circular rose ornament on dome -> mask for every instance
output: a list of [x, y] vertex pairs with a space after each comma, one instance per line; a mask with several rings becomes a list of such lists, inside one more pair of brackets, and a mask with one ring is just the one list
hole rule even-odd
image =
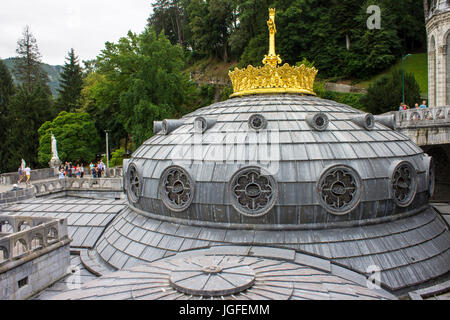
[[325, 209], [332, 214], [341, 215], [347, 214], [357, 206], [360, 200], [362, 187], [361, 180], [357, 172], [352, 168], [342, 165], [338, 165], [327, 169], [322, 175], [318, 183], [317, 187], [320, 201]]
[[129, 200], [134, 203], [138, 202], [140, 195], [142, 185], [140, 176], [139, 175], [138, 170], [135, 164], [131, 163], [128, 167], [127, 174], [127, 181], [128, 183], [127, 188], [127, 192]]
[[255, 281], [255, 272], [247, 265], [242, 265], [236, 261], [232, 261], [223, 257], [217, 258], [213, 256], [201, 256], [189, 259], [185, 259], [183, 264], [180, 264], [171, 271], [169, 281], [171, 286], [178, 291], [188, 294], [198, 296], [208, 296], [212, 297], [223, 296], [227, 296], [239, 293], [251, 287]]
[[229, 184], [229, 191], [233, 207], [240, 213], [246, 216], [257, 217], [265, 214], [273, 208], [278, 196], [278, 190], [276, 182], [272, 176], [265, 172], [262, 168], [256, 167], [247, 167], [240, 170], [233, 175]]
[[416, 193], [417, 186], [416, 177], [416, 172], [414, 168], [409, 162], [403, 161], [398, 164], [393, 171], [391, 181], [391, 185], [393, 192], [394, 200], [398, 206], [403, 207], [409, 206], [412, 202]]
[[162, 201], [169, 209], [177, 212], [186, 210], [192, 202], [194, 193], [194, 184], [190, 176], [186, 170], [177, 166], [172, 166], [163, 171], [160, 181], [159, 190]]

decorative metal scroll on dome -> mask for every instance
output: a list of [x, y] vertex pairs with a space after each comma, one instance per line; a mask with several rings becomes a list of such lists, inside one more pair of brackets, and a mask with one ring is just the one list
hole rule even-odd
[[263, 67], [254, 67], [250, 65], [245, 69], [240, 69], [236, 68], [228, 73], [233, 85], [234, 92], [230, 97], [258, 94], [283, 93], [293, 93], [315, 95], [313, 89], [314, 81], [318, 71], [315, 67], [309, 68], [302, 64], [300, 67], [291, 66], [287, 63], [280, 67], [277, 65], [281, 64], [282, 60], [275, 52], [275, 36], [276, 32], [275, 17], [275, 9], [269, 8], [269, 19], [267, 22], [269, 30], [269, 52], [262, 61], [264, 65]]

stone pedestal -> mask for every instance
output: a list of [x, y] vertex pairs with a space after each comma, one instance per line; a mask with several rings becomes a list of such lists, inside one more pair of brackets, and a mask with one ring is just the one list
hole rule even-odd
[[59, 169], [59, 165], [60, 167], [61, 162], [59, 158], [52, 158], [49, 163], [50, 168], [54, 168]]

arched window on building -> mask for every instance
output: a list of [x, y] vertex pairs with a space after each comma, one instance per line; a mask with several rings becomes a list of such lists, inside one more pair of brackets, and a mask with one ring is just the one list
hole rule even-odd
[[437, 96], [437, 84], [436, 77], [437, 79], [436, 68], [436, 45], [434, 36], [433, 35], [430, 39], [429, 46], [428, 57], [429, 86], [428, 90], [429, 92], [429, 104], [432, 108], [436, 106]]

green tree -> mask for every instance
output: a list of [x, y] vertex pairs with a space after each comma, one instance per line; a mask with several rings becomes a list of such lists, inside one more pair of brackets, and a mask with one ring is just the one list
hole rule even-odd
[[122, 148], [118, 148], [120, 149], [116, 149], [113, 153], [112, 151], [110, 162], [110, 167], [122, 166], [123, 164], [123, 160], [125, 152], [126, 151]]
[[182, 49], [178, 46], [173, 46], [163, 34], [157, 35], [153, 29], [149, 28], [136, 38], [137, 48], [130, 48], [135, 53], [134, 62], [140, 67], [128, 79], [129, 85], [120, 95], [121, 118], [125, 129], [132, 135], [135, 148], [140, 145], [153, 134], [153, 121], [166, 118], [179, 117], [191, 110], [190, 106], [197, 95], [197, 90], [194, 84], [189, 81], [188, 77], [181, 72], [184, 65], [184, 58]]
[[15, 171], [22, 158], [32, 167], [39, 167], [37, 156], [37, 152], [39, 144], [38, 130], [43, 123], [51, 118], [50, 110], [52, 103], [51, 96], [48, 94], [47, 87], [39, 83], [32, 86], [32, 91], [28, 91], [24, 85], [19, 86], [16, 93], [11, 100], [7, 120], [9, 124], [8, 135], [5, 142], [7, 150], [5, 155], [8, 165], [7, 169], [10, 171]]
[[189, 0], [157, 0], [152, 4], [153, 12], [148, 21], [148, 26], [153, 27], [158, 34], [163, 32], [172, 44], [178, 44], [184, 47], [189, 44], [189, 34], [190, 36], [189, 24], [186, 10], [189, 3]]
[[3, 141], [0, 144], [0, 173], [6, 172], [9, 165], [6, 157], [8, 153], [8, 146], [6, 142], [10, 128], [8, 120], [10, 104], [10, 101], [13, 95], [14, 91], [14, 86], [12, 78], [10, 73], [8, 69], [4, 63], [0, 59], [0, 128], [2, 128], [0, 131], [0, 141]]
[[[273, 0], [238, 0], [236, 3], [236, 16], [233, 22], [235, 25], [229, 39], [232, 55], [238, 59], [243, 54], [246, 47], [248, 46], [255, 49], [259, 44], [264, 49], [262, 54], [267, 54], [267, 26], [264, 22], [268, 20], [268, 8], [271, 7]], [[251, 49], [248, 49], [245, 57], [247, 61], [243, 61], [241, 64], [245, 66], [251, 62], [252, 53], [247, 52]], [[248, 45], [257, 35], [261, 41], [253, 41], [252, 45]], [[256, 59], [261, 60], [263, 56], [262, 57], [254, 55]]]
[[17, 79], [23, 84], [25, 89], [30, 93], [35, 85], [39, 85], [46, 89], [50, 95], [50, 89], [47, 84], [49, 80], [47, 73], [41, 68], [41, 55], [39, 51], [36, 39], [30, 30], [29, 26], [26, 26], [23, 32], [22, 38], [18, 39], [16, 53], [18, 54], [13, 71], [13, 72]]
[[[395, 19], [395, 15], [390, 8], [391, 1], [381, 1], [367, 0], [355, 19], [357, 20], [360, 27], [358, 32], [356, 32], [356, 40], [352, 49], [352, 54], [345, 67], [347, 76], [353, 76], [362, 79], [370, 78], [373, 75], [384, 70], [396, 62], [397, 58], [401, 56], [402, 51], [399, 38], [397, 32], [397, 27]], [[368, 16], [366, 10], [368, 6], [375, 4], [381, 8], [381, 29], [377, 29], [369, 30], [365, 25]]]
[[[368, 92], [366, 96], [362, 97], [361, 101], [367, 111], [375, 114], [379, 114], [391, 111], [397, 111], [402, 98], [402, 72], [398, 70], [387, 76], [381, 78], [368, 88]], [[414, 106], [415, 103], [421, 101], [420, 94], [420, 89], [418, 84], [415, 79], [413, 74], [405, 73], [405, 103], [410, 106]]]
[[138, 35], [131, 32], [116, 43], [106, 43], [96, 62], [96, 72], [89, 75], [85, 80], [85, 86], [82, 91], [82, 101], [83, 109], [93, 115], [97, 127], [101, 133], [106, 129], [110, 130], [111, 148], [119, 148], [124, 137], [128, 146], [128, 137], [131, 136], [135, 147], [139, 145], [153, 134], [153, 121], [166, 118], [179, 117], [192, 110], [191, 107], [197, 96], [197, 87], [181, 72], [185, 65], [183, 49], [178, 45], [172, 45], [168, 39], [163, 34], [157, 35], [152, 27], [147, 27], [145, 31]]
[[83, 84], [83, 77], [82, 70], [79, 64], [78, 58], [75, 54], [73, 47], [69, 52], [66, 58], [66, 62], [62, 69], [61, 76], [59, 95], [56, 103], [59, 110], [60, 111], [64, 110], [65, 111], [73, 112], [80, 107], [80, 97], [81, 91]]
[[[240, 0], [238, 4], [238, 12], [239, 24], [230, 37], [232, 52], [242, 52], [239, 64], [242, 67], [250, 64], [261, 65], [261, 59], [268, 49], [267, 7], [277, 7], [276, 20], [278, 32], [276, 38], [277, 51], [284, 61], [292, 65], [305, 58], [315, 61], [321, 78], [344, 78], [365, 79], [391, 66], [404, 52], [425, 47], [423, 13], [419, 12], [422, 7], [419, 0], [372, 0], [363, 2], [356, 0], [278, 0], [266, 2], [262, 0]], [[381, 8], [381, 29], [369, 30], [367, 26], [367, 20], [370, 16], [367, 12], [368, 6], [374, 4]], [[406, 13], [404, 8], [412, 9]], [[415, 35], [410, 31], [415, 29]]]
[[200, 0], [192, 0], [187, 8], [190, 22], [189, 26], [192, 33], [192, 46], [194, 50], [203, 55], [211, 55], [221, 59], [227, 63], [229, 56], [229, 42], [230, 36], [233, 31], [236, 24], [236, 2], [232, 0], [210, 0], [206, 1]]
[[45, 122], [38, 130], [39, 136], [39, 148], [38, 153], [39, 163], [43, 166], [47, 166], [52, 156], [51, 147], [51, 135], [53, 132], [58, 144], [58, 156], [63, 162], [67, 161], [85, 163], [95, 160], [96, 154], [100, 139], [92, 119], [88, 113], [69, 113], [62, 111], [54, 120]]
[[6, 118], [8, 126], [6, 130], [7, 136], [3, 142], [6, 149], [2, 157], [8, 171], [15, 171], [22, 157], [32, 167], [38, 166], [37, 153], [39, 142], [37, 131], [42, 124], [54, 116], [53, 101], [48, 83], [49, 79], [47, 74], [41, 67], [41, 56], [35, 39], [28, 26], [24, 30], [22, 38], [18, 39], [16, 51], [18, 55], [14, 66], [13, 71], [17, 79], [21, 84], [17, 89], [15, 94], [10, 101]]

